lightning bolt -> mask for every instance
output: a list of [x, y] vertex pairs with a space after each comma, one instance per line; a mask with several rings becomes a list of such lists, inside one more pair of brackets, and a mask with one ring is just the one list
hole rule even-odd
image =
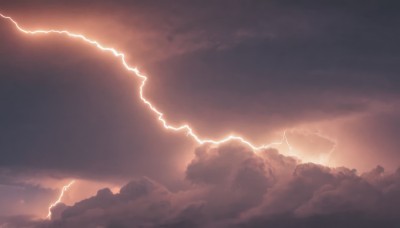
[[73, 180], [66, 185], [62, 187], [60, 194], [58, 198], [54, 203], [50, 204], [49, 208], [48, 209], [48, 213], [46, 218], [49, 219], [51, 219], [52, 214], [51, 209], [53, 208], [60, 203], [63, 197], [65, 192], [75, 183], [75, 180]]
[[[162, 125], [165, 129], [170, 130], [177, 132], [184, 132], [193, 139], [199, 144], [209, 144], [218, 145], [230, 141], [238, 141], [248, 146], [254, 150], [259, 150], [271, 147], [273, 145], [279, 144], [278, 143], [274, 143], [258, 145], [254, 145], [249, 141], [242, 137], [234, 135], [228, 135], [221, 139], [217, 140], [202, 138], [196, 134], [192, 128], [187, 124], [180, 125], [176, 126], [169, 124], [165, 118], [163, 113], [144, 96], [144, 89], [147, 83], [148, 77], [142, 74], [137, 67], [132, 67], [127, 63], [125, 58], [125, 54], [111, 47], [104, 46], [97, 41], [89, 38], [81, 34], [77, 34], [70, 32], [66, 30], [40, 30], [27, 30], [22, 27], [13, 19], [0, 13], [0, 16], [14, 24], [17, 29], [21, 32], [27, 34], [35, 35], [40, 34], [55, 34], [64, 35], [68, 37], [80, 40], [95, 47], [104, 52], [110, 53], [120, 60], [125, 69], [132, 73], [141, 80], [139, 91], [139, 95], [142, 102], [154, 113], [158, 120]], [[287, 141], [285, 134], [284, 133], [284, 137]]]
[[[28, 30], [20, 26], [13, 18], [4, 15], [0, 13], [0, 16], [4, 19], [9, 21], [15, 26], [17, 30], [25, 34], [33, 35], [44, 34], [54, 34], [63, 35], [70, 38], [79, 40], [95, 47], [100, 50], [111, 54], [118, 59], [124, 68], [135, 75], [140, 81], [139, 92], [139, 96], [141, 100], [155, 116], [160, 123], [165, 129], [176, 132], [182, 132], [193, 139], [197, 143], [201, 145], [206, 144], [218, 145], [230, 141], [237, 141], [249, 147], [255, 151], [257, 151], [286, 143], [291, 153], [294, 148], [290, 145], [286, 135], [286, 131], [284, 131], [282, 138], [279, 142], [274, 142], [267, 144], [255, 145], [241, 136], [233, 135], [228, 135], [220, 139], [214, 140], [216, 139], [203, 138], [196, 134], [192, 127], [187, 124], [177, 125], [176, 126], [169, 124], [164, 117], [164, 113], [162, 112], [151, 102], [144, 96], [144, 89], [148, 80], [148, 77], [141, 73], [137, 67], [130, 66], [126, 61], [125, 54], [111, 47], [104, 46], [97, 41], [89, 38], [81, 34], [77, 34], [66, 30], [56, 30], [52, 29], [48, 30], [44, 30], [40, 29], [36, 30]], [[56, 205], [61, 202], [64, 193], [75, 181], [71, 181], [68, 185], [64, 186], [60, 195], [57, 201], [50, 205], [47, 218], [51, 218], [51, 209]]]

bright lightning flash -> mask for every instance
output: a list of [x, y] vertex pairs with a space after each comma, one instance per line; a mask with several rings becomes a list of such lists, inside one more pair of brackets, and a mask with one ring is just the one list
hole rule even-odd
[[[128, 64], [125, 59], [125, 54], [113, 48], [104, 46], [97, 41], [92, 39], [90, 39], [81, 34], [77, 34], [64, 30], [27, 30], [23, 28], [13, 19], [0, 13], [1, 17], [8, 20], [13, 23], [18, 30], [26, 34], [36, 35], [39, 34], [57, 34], [64, 35], [68, 37], [78, 39], [97, 48], [102, 51], [110, 53], [120, 60], [125, 69], [133, 73], [137, 77], [141, 80], [139, 90], [139, 94], [140, 98], [145, 105], [155, 114], [157, 118], [165, 129], [174, 131], [179, 132], [183, 132], [192, 138], [199, 144], [211, 144], [218, 145], [230, 141], [238, 141], [248, 146], [254, 150], [259, 150], [271, 147], [271, 145], [275, 145], [276, 143], [257, 145], [252, 144], [251, 142], [242, 137], [234, 135], [229, 135], [221, 139], [217, 140], [202, 138], [196, 134], [192, 128], [187, 124], [180, 125], [176, 126], [168, 124], [167, 120], [164, 118], [164, 114], [155, 107], [149, 100], [145, 98], [144, 94], [144, 90], [148, 77], [144, 75], [139, 71], [137, 67], [133, 67]], [[282, 143], [283, 141], [279, 142]]]
[[75, 180], [73, 180], [70, 182], [62, 188], [59, 196], [57, 200], [49, 206], [48, 210], [48, 214], [46, 218], [49, 219], [51, 219], [52, 214], [51, 209], [53, 208], [60, 203], [63, 197], [65, 192], [75, 183]]
[[[207, 138], [203, 138], [196, 134], [192, 128], [187, 124], [179, 125], [175, 126], [168, 123], [164, 116], [164, 114], [156, 108], [154, 104], [144, 97], [144, 90], [148, 77], [142, 74], [137, 67], [130, 66], [126, 61], [125, 54], [111, 47], [104, 46], [97, 41], [89, 38], [81, 34], [77, 34], [64, 30], [44, 30], [40, 29], [36, 30], [27, 30], [22, 27], [13, 19], [0, 13], [1, 17], [11, 22], [22, 33], [33, 35], [44, 34], [57, 34], [66, 36], [70, 38], [77, 39], [95, 47], [100, 50], [111, 54], [118, 58], [123, 66], [126, 70], [133, 73], [140, 81], [139, 92], [139, 96], [141, 100], [153, 113], [164, 128], [176, 132], [182, 132], [191, 137], [196, 142], [199, 144], [207, 144], [218, 145], [230, 141], [237, 141], [246, 145], [255, 151], [257, 151], [268, 148], [275, 145], [281, 145], [285, 142], [292, 153], [293, 147], [289, 144], [285, 131], [281, 140], [282, 141], [267, 144], [257, 145], [254, 144], [242, 137], [235, 135], [228, 135], [221, 139], [216, 140]], [[50, 209], [60, 202], [64, 192], [73, 184], [73, 180], [69, 185], [65, 186], [58, 200], [49, 207], [48, 219], [51, 217]]]

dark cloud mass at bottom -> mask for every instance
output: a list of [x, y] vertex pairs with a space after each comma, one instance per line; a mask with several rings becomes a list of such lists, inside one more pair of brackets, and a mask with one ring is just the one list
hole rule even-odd
[[[187, 167], [185, 181], [192, 184], [187, 188], [172, 192], [164, 186], [146, 177], [135, 179], [123, 186], [118, 193], [114, 194], [107, 188], [99, 190], [96, 195], [69, 206], [62, 204], [53, 209], [53, 220], [32, 222], [35, 227], [234, 227], [374, 227], [398, 227], [400, 223], [400, 169], [392, 173], [387, 173], [379, 166], [369, 172], [358, 175], [356, 171], [344, 167], [338, 168], [331, 168], [310, 163], [300, 163], [297, 159], [285, 156], [273, 149], [256, 153], [238, 144], [228, 143], [215, 148], [203, 146], [196, 149], [194, 158]], [[8, 227], [14, 227], [11, 220]]]

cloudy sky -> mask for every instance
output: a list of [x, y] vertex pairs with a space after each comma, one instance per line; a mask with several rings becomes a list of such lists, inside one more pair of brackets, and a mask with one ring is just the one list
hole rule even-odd
[[[166, 130], [139, 97], [140, 80], [124, 68], [118, 59], [86, 43], [60, 35], [30, 35], [21, 33], [8, 19], [0, 19], [0, 227], [303, 227], [400, 227], [400, 157], [398, 136], [400, 132], [400, 51], [399, 4], [389, 0], [326, 0], [172, 1], [85, 1], [17, 0], [0, 3], [0, 13], [11, 17], [27, 30], [46, 29], [67, 30], [88, 37], [125, 53], [127, 62], [149, 77], [144, 94], [163, 114], [170, 125], [190, 124], [200, 138], [219, 139], [231, 134], [240, 136], [257, 145], [281, 142], [263, 150], [254, 150], [236, 140], [217, 145], [200, 145], [185, 133]], [[50, 204], [56, 201], [63, 186], [72, 180], [76, 181], [52, 210], [51, 220], [45, 219]]]

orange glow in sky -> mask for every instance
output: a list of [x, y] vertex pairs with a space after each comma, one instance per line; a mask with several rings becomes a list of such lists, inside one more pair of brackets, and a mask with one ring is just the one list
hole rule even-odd
[[133, 73], [137, 77], [141, 80], [139, 90], [139, 94], [140, 98], [145, 105], [155, 114], [158, 120], [162, 125], [165, 129], [174, 131], [179, 132], [184, 132], [193, 139], [199, 144], [211, 144], [218, 145], [230, 141], [238, 141], [248, 146], [254, 150], [259, 150], [269, 148], [274, 145], [283, 143], [284, 142], [288, 143], [287, 139], [285, 134], [280, 142], [277, 142], [259, 145], [255, 145], [249, 141], [242, 137], [235, 135], [228, 135], [221, 139], [213, 139], [203, 138], [199, 136], [194, 132], [193, 128], [186, 124], [176, 126], [170, 125], [164, 117], [164, 113], [158, 110], [152, 102], [145, 98], [144, 94], [144, 90], [148, 77], [142, 74], [137, 67], [133, 67], [128, 64], [125, 59], [125, 54], [111, 47], [104, 46], [95, 40], [90, 39], [81, 34], [77, 34], [64, 30], [35, 30], [31, 31], [23, 28], [14, 20], [10, 17], [4, 15], [0, 13], [1, 17], [8, 20], [13, 23], [18, 30], [26, 34], [36, 35], [39, 34], [58, 34], [68, 36], [68, 37], [78, 39], [96, 47], [101, 51], [108, 52], [112, 54], [120, 60], [125, 69]]
[[[124, 68], [140, 80], [139, 91], [139, 96], [141, 100], [150, 110], [155, 116], [162, 126], [164, 128], [171, 131], [184, 133], [191, 138], [197, 143], [201, 145], [206, 144], [218, 145], [230, 141], [237, 141], [248, 146], [255, 151], [257, 151], [279, 145], [287, 144], [290, 152], [292, 152], [293, 148], [289, 143], [285, 131], [280, 141], [258, 145], [254, 144], [245, 138], [237, 135], [227, 135], [220, 139], [216, 139], [204, 138], [196, 134], [193, 128], [189, 124], [177, 125], [173, 125], [169, 124], [164, 115], [152, 102], [145, 97], [144, 92], [148, 77], [142, 74], [137, 67], [133, 67], [126, 62], [125, 54], [111, 47], [104, 46], [97, 41], [89, 38], [81, 34], [77, 34], [64, 30], [44, 30], [40, 29], [36, 30], [29, 30], [22, 27], [12, 18], [4, 15], [0, 13], [0, 16], [4, 19], [12, 23], [22, 33], [30, 35], [51, 34], [62, 35], [74, 39], [76, 39], [93, 46], [102, 51], [113, 55], [118, 59]], [[75, 181], [71, 181], [69, 184], [64, 186], [58, 199], [49, 206], [49, 210], [47, 218], [51, 218], [51, 209], [59, 203], [60, 203], [65, 192]]]

